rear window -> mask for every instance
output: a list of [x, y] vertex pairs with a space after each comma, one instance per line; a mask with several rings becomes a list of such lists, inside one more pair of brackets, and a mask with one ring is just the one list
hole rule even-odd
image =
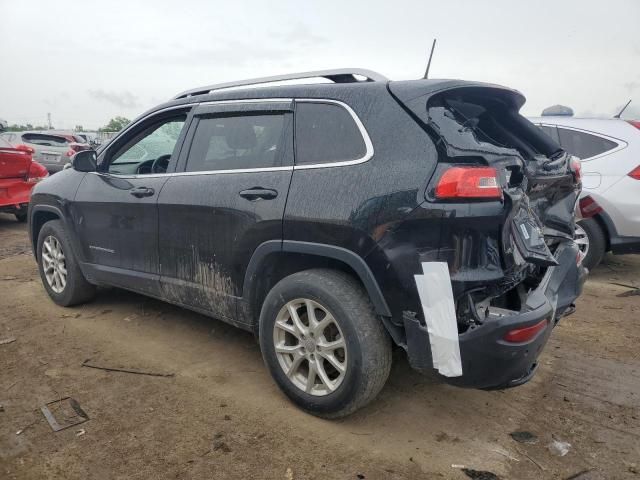
[[284, 158], [286, 141], [285, 128], [285, 114], [252, 114], [250, 115], [215, 117], [204, 117], [199, 120], [187, 161], [187, 172], [264, 168], [281, 166]]
[[587, 159], [604, 153], [617, 147], [617, 143], [599, 136], [571, 129], [561, 127], [557, 127], [560, 143], [565, 150], [570, 153], [583, 159]]
[[450, 146], [462, 153], [486, 148], [499, 147], [518, 150], [525, 159], [530, 159], [539, 154], [551, 156], [562, 149], [559, 144], [518, 113], [517, 106], [513, 105], [506, 93], [486, 88], [479, 89], [469, 88], [434, 96], [427, 105], [429, 121]]
[[54, 146], [63, 147], [68, 145], [69, 141], [63, 137], [59, 136], [50, 135], [44, 134], [31, 134], [27, 133], [22, 135], [23, 142], [39, 145], [46, 146]]
[[344, 107], [335, 104], [321, 103], [301, 102], [296, 105], [295, 117], [296, 161], [298, 165], [327, 163], [356, 160], [363, 158], [366, 153], [366, 146], [362, 135], [353, 117]]

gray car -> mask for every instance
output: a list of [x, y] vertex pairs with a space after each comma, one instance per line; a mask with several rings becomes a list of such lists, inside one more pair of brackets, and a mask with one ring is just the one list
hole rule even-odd
[[35, 151], [32, 159], [44, 165], [50, 173], [55, 173], [63, 169], [65, 164], [69, 163], [72, 155], [78, 151], [84, 149], [78, 143], [74, 142], [62, 135], [46, 133], [47, 132], [26, 132], [3, 132], [0, 136], [14, 146], [22, 144], [32, 147]]

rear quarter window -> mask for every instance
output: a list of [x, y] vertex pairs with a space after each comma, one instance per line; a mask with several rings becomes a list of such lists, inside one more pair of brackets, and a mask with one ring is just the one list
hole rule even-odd
[[69, 141], [63, 137], [43, 134], [23, 134], [22, 138], [24, 142], [38, 145], [47, 146], [52, 146], [63, 147], [68, 145]]
[[561, 127], [557, 127], [560, 143], [564, 150], [575, 156], [585, 159], [599, 155], [616, 148], [619, 144], [599, 136], [580, 131]]
[[339, 105], [327, 103], [297, 102], [295, 112], [295, 127], [296, 165], [317, 164], [358, 160], [364, 157], [367, 151], [364, 139], [354, 119], [346, 109]]

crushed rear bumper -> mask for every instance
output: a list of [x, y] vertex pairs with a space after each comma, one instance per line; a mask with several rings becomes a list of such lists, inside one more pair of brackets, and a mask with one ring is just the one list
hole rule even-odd
[[[554, 255], [559, 265], [549, 267], [539, 285], [528, 294], [525, 303], [520, 311], [495, 317], [491, 316], [481, 325], [469, 329], [458, 336], [463, 375], [452, 377], [440, 376], [444, 381], [457, 386], [484, 389], [512, 387], [524, 383], [534, 376], [538, 358], [549, 338], [554, 327], [562, 316], [570, 311], [574, 301], [581, 293], [587, 272], [582, 266], [577, 264], [578, 248], [571, 242], [558, 247]], [[432, 358], [428, 332], [426, 327], [420, 324], [416, 317], [405, 313], [404, 320], [407, 337], [407, 349], [410, 362], [414, 368], [421, 369], [432, 368]], [[508, 343], [503, 338], [507, 332], [514, 329], [532, 326], [545, 319], [549, 321], [548, 325], [527, 343]]]

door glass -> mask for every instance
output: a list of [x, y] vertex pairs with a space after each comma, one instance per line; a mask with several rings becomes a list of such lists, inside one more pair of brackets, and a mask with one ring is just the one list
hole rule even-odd
[[265, 168], [281, 166], [283, 158], [285, 141], [285, 114], [250, 115], [200, 118], [194, 137], [187, 162], [187, 171], [208, 171]]
[[139, 174], [166, 173], [179, 137], [186, 120], [186, 113], [175, 117], [165, 118], [160, 122], [154, 123], [141, 131], [134, 132], [132, 138], [116, 151], [110, 159], [108, 172], [118, 174]]

